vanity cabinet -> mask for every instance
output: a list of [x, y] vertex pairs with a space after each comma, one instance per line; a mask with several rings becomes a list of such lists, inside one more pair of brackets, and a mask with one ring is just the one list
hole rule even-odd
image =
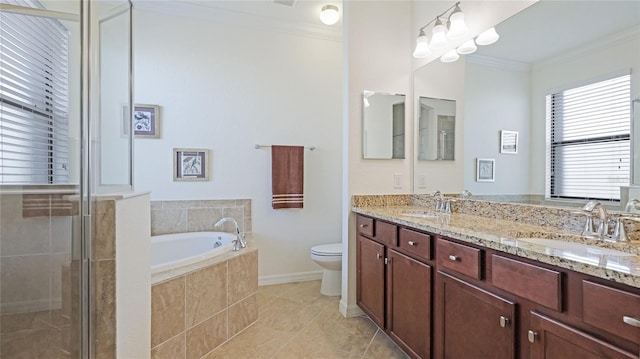
[[440, 329], [441, 343], [441, 354], [437, 357], [446, 358], [480, 358], [509, 359], [514, 358], [515, 353], [516, 303], [446, 274], [439, 271], [438, 277], [440, 297], [440, 325], [436, 328]]
[[356, 223], [369, 225], [362, 227], [358, 226], [357, 245], [357, 305], [404, 350], [413, 358], [431, 358], [431, 349], [432, 267], [427, 259], [431, 257], [431, 237], [426, 234], [406, 229], [378, 220], [369, 223], [370, 218], [358, 216]]
[[604, 341], [594, 337], [580, 330], [535, 312], [531, 312], [530, 328], [527, 334], [530, 345], [530, 359], [574, 358], [587, 359], [599, 359], [603, 358], [614, 359], [637, 359], [638, 355], [624, 351]]

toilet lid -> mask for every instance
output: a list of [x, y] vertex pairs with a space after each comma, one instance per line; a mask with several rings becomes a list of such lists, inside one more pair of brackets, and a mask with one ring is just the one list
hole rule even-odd
[[311, 252], [315, 254], [322, 255], [341, 255], [342, 253], [342, 244], [340, 243], [335, 243], [333, 244], [328, 244], [315, 246], [311, 248]]

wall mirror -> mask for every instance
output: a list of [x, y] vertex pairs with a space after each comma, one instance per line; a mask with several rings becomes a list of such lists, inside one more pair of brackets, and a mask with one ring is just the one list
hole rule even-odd
[[405, 95], [370, 91], [364, 91], [363, 96], [363, 111], [362, 148], [363, 158], [368, 159], [405, 159]]
[[[451, 193], [468, 189], [478, 198], [489, 199], [493, 196], [509, 202], [543, 203], [547, 205], [559, 204], [545, 200], [546, 184], [546, 114], [545, 95], [623, 74], [631, 74], [631, 91], [629, 100], [640, 97], [640, 2], [618, 1], [539, 1], [495, 26], [501, 38], [490, 46], [479, 46], [476, 53], [463, 56], [455, 63], [445, 65], [435, 60], [414, 72], [414, 84], [422, 84], [432, 80], [435, 66], [450, 77], [458, 73], [465, 73], [462, 79], [444, 79], [433, 86], [444, 88], [455, 87], [459, 97], [429, 92], [430, 97], [445, 97], [455, 99], [460, 107], [455, 119], [462, 125], [456, 136], [460, 144], [463, 140], [462, 151], [459, 147], [451, 167], [463, 174], [464, 182]], [[631, 182], [640, 185], [639, 144], [640, 114], [632, 119]], [[420, 168], [420, 173], [434, 173], [454, 179], [460, 177], [437, 162], [422, 161], [422, 155], [416, 150], [413, 169]], [[476, 182], [476, 158], [496, 158], [495, 182]], [[503, 129], [518, 132], [517, 153], [500, 153], [500, 134]], [[414, 178], [414, 193], [428, 193], [438, 188], [430, 188], [432, 182], [428, 177], [424, 182]], [[420, 87], [413, 90], [416, 96], [427, 95]], [[416, 144], [420, 141], [420, 131], [414, 131]], [[579, 199], [574, 205], [585, 204]], [[417, 110], [414, 121], [419, 122]], [[564, 201], [560, 206], [569, 205]]]
[[417, 160], [421, 161], [426, 160], [455, 160], [455, 116], [456, 104], [454, 100], [438, 99], [434, 98], [420, 97], [419, 102], [419, 113], [417, 123], [417, 143], [418, 147]]

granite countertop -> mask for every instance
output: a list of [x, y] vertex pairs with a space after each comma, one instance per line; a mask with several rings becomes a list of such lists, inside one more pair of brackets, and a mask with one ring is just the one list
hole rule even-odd
[[[624, 243], [617, 243], [585, 238], [576, 233], [509, 220], [497, 219], [458, 213], [437, 215], [423, 206], [404, 205], [400, 206], [353, 206], [353, 212], [378, 218], [386, 221], [470, 243], [575, 271], [625, 284], [640, 289], [640, 243], [636, 241]], [[632, 254], [631, 256], [606, 255], [597, 253], [556, 249], [536, 243], [525, 242], [517, 238], [545, 238], [584, 243], [604, 248], [613, 249]], [[406, 213], [426, 213], [434, 216], [426, 218], [407, 216]]]

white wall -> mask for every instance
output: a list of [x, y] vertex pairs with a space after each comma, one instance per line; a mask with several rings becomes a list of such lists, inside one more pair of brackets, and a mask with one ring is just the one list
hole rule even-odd
[[[411, 192], [411, 164], [412, 132], [410, 119], [413, 113], [413, 102], [408, 100], [405, 109], [406, 159], [378, 160], [362, 160], [362, 94], [364, 90], [408, 94], [407, 99], [411, 99], [412, 85], [411, 80], [412, 52], [411, 27], [412, 1], [371, 1], [361, 2], [355, 1], [343, 3], [343, 35], [346, 75], [344, 82], [345, 95], [344, 100], [344, 130], [346, 134], [344, 140], [344, 171], [347, 171], [343, 185], [343, 274], [341, 310], [344, 315], [354, 315], [360, 312], [355, 303], [356, 299], [355, 270], [355, 235], [354, 216], [351, 212], [351, 196], [357, 194], [406, 193]], [[394, 173], [402, 176], [402, 188], [394, 188]]]
[[[586, 47], [575, 49], [560, 56], [534, 65], [532, 70], [531, 125], [531, 187], [529, 193], [536, 194], [545, 194], [546, 127], [545, 112], [545, 96], [553, 91], [563, 90], [569, 87], [579, 86], [593, 81], [602, 80], [616, 74], [620, 75], [631, 70], [632, 77], [631, 84], [631, 98], [638, 98], [640, 94], [640, 35], [638, 29], [632, 29], [626, 32], [607, 37], [606, 42], [601, 43], [595, 42]], [[634, 154], [636, 166], [640, 167], [640, 155]], [[636, 119], [635, 128], [640, 127], [640, 121]]]
[[[529, 194], [530, 147], [529, 143], [530, 127], [530, 68], [502, 62], [485, 61], [468, 57], [466, 72], [464, 96], [465, 100], [464, 186], [474, 194], [480, 195], [503, 194]], [[495, 158], [495, 182], [476, 182], [476, 158]], [[500, 154], [500, 130], [519, 131], [518, 154]]]
[[[135, 102], [161, 105], [162, 139], [135, 139], [134, 183], [137, 190], [151, 189], [151, 200], [219, 199], [252, 198], [252, 232], [259, 250], [259, 272], [261, 279], [268, 278], [275, 280], [295, 274], [313, 272], [315, 276], [320, 269], [310, 258], [310, 247], [317, 244], [339, 242], [341, 238], [341, 104], [341, 43], [315, 38], [289, 35], [174, 16], [136, 10], [134, 23], [135, 65], [136, 80]], [[305, 204], [302, 210], [272, 210], [271, 205], [271, 154], [269, 149], [254, 149], [254, 144], [315, 145], [316, 151], [305, 150]], [[210, 148], [211, 179], [206, 182], [173, 182], [172, 177], [172, 148]]]

